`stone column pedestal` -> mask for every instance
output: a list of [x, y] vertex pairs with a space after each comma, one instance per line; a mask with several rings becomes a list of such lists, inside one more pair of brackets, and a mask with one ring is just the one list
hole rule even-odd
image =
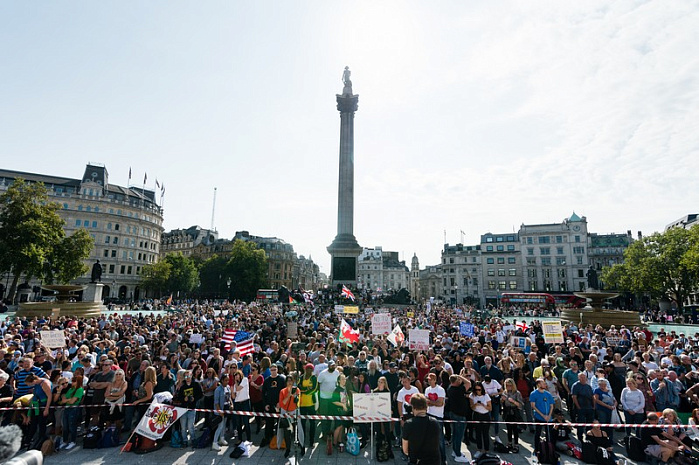
[[102, 303], [102, 296], [104, 285], [100, 283], [89, 283], [86, 288], [83, 292], [83, 302]]

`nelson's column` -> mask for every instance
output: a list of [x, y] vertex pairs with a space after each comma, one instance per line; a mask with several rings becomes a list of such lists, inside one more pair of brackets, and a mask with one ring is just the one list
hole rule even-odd
[[331, 245], [327, 249], [331, 256], [331, 283], [335, 285], [340, 283], [357, 285], [357, 258], [362, 250], [353, 233], [354, 166], [354, 115], [358, 107], [358, 95], [353, 95], [349, 68], [345, 67], [343, 78], [344, 87], [341, 95], [336, 95], [337, 107], [340, 113], [340, 140], [339, 163], [338, 207], [337, 234]]

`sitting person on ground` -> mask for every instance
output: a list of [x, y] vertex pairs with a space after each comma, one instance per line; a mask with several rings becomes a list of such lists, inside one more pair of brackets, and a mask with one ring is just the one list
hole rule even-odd
[[[581, 445], [572, 435], [573, 427], [571, 423], [564, 418], [563, 410], [555, 409], [553, 413], [554, 420], [553, 425], [553, 435], [556, 450], [570, 456], [574, 456], [581, 455]], [[576, 455], [576, 450], [580, 452]]]
[[673, 457], [684, 449], [684, 446], [680, 446], [673, 441], [671, 441], [664, 436], [662, 427], [658, 425], [659, 418], [656, 413], [652, 412], [647, 415], [647, 420], [642, 424], [649, 425], [654, 425], [649, 427], [645, 427], [641, 429], [641, 438], [645, 453], [664, 462], [668, 462]]

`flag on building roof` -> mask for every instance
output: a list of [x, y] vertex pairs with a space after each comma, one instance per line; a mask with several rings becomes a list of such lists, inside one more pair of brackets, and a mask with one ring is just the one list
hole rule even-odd
[[353, 293], [350, 291], [351, 290], [344, 285], [342, 287], [342, 294], [341, 294], [343, 297], [351, 299], [353, 301], [355, 301], [355, 297]]
[[147, 181], [147, 173], [144, 173], [144, 179], [143, 184], [145, 185]]
[[338, 338], [341, 343], [351, 344], [359, 341], [359, 331], [354, 329], [346, 322], [344, 318], [341, 321], [339, 338]]
[[156, 188], [160, 188], [160, 185], [156, 177], [155, 184]]
[[128, 177], [129, 183], [132, 177], [132, 171], [130, 166], [129, 171], [129, 175]]

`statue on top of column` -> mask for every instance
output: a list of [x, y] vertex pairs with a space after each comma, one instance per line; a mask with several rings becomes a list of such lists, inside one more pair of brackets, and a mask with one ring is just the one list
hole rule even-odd
[[344, 84], [343, 93], [343, 95], [352, 95], [352, 83], [350, 78], [351, 76], [351, 71], [350, 71], [348, 66], [346, 66], [343, 72], [342, 80]]

